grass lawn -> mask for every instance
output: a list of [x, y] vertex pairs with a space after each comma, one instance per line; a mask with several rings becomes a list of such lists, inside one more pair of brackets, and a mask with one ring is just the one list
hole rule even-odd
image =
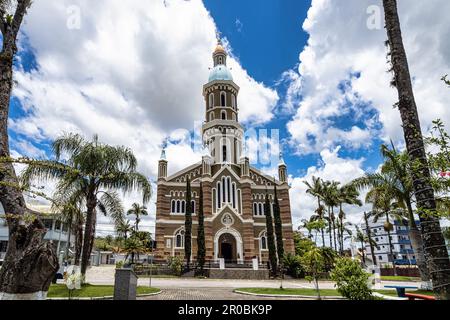
[[381, 280], [386, 281], [420, 281], [420, 278], [413, 277], [399, 276], [381, 276]]
[[[284, 289], [266, 288], [243, 288], [237, 290], [239, 291], [257, 294], [281, 295], [292, 295], [313, 296], [317, 296], [317, 292], [313, 289], [299, 288], [292, 289], [288, 288]], [[341, 296], [336, 290], [332, 289], [321, 289], [320, 292], [321, 296]]]
[[[73, 292], [72, 297], [88, 298], [96, 297], [113, 296], [114, 292], [114, 287], [107, 285], [95, 285], [85, 284], [81, 290], [76, 290]], [[60, 284], [53, 284], [50, 288], [48, 294], [48, 298], [65, 298], [69, 297], [69, 292], [66, 285]], [[137, 287], [137, 294], [146, 294], [155, 293], [161, 290], [157, 288], [141, 287]]]

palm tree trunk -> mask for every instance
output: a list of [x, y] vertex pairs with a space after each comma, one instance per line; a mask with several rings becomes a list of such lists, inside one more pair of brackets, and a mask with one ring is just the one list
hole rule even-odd
[[87, 209], [84, 234], [82, 250], [81, 265], [81, 272], [83, 276], [85, 276], [89, 262], [93, 240], [92, 237], [93, 227], [94, 229], [96, 211], [95, 209], [96, 205], [96, 201], [95, 196], [91, 195], [87, 202]]
[[430, 281], [430, 276], [428, 268], [426, 264], [424, 251], [422, 237], [415, 221], [412, 207], [410, 199], [406, 200], [408, 210], [409, 218], [409, 236], [411, 241], [411, 245], [415, 254], [416, 259], [416, 263], [419, 269], [420, 274], [422, 282], [423, 282], [422, 287], [430, 289], [431, 284]]
[[[324, 231], [322, 227], [321, 229], [322, 243], [322, 247], [325, 247], [325, 242]], [[320, 197], [317, 197], [318, 201], [318, 209], [320, 213], [321, 211], [320, 209], [321, 207]], [[319, 215], [319, 219], [321, 219], [322, 221], [323, 217], [322, 215], [323, 214]]]
[[363, 262], [364, 266], [365, 266], [366, 263], [364, 251], [365, 246], [363, 241], [361, 241], [361, 250]]
[[[9, 236], [8, 246], [5, 258], [0, 271], [0, 300], [17, 299], [44, 299], [53, 278], [59, 266], [55, 251], [52, 245], [43, 239], [46, 233], [46, 229], [38, 217], [31, 223], [25, 223], [23, 218], [27, 210], [25, 200], [19, 187], [19, 183], [12, 163], [0, 163], [0, 201], [7, 216], [6, 218]], [[8, 132], [8, 124], [10, 101], [13, 82], [13, 60], [17, 50], [16, 42], [18, 33], [28, 6], [25, 1], [18, 1], [12, 24], [4, 24], [4, 14], [0, 17], [2, 40], [2, 49], [0, 53], [0, 159], [9, 159], [10, 155]]]
[[79, 266], [80, 264], [81, 253], [82, 249], [83, 239], [83, 223], [80, 215], [79, 217], [78, 215], [76, 224], [75, 243], [75, 250], [74, 265]]
[[395, 261], [395, 259], [393, 253], [392, 245], [391, 234], [389, 230], [387, 231], [388, 235], [389, 245], [390, 253], [390, 257], [392, 260], [394, 271], [394, 276], [397, 276]]
[[396, 0], [383, 0], [385, 12], [386, 27], [391, 51], [391, 57], [399, 99], [398, 107], [401, 115], [406, 144], [410, 160], [420, 167], [412, 171], [413, 184], [418, 207], [427, 264], [433, 283], [433, 287], [436, 295], [439, 299], [450, 300], [450, 262], [448, 253], [439, 220], [435, 215], [436, 211], [436, 203], [433, 189], [430, 182], [431, 175], [427, 161], [419, 117], [413, 91], [406, 52], [404, 48]]
[[329, 230], [329, 240], [331, 250], [333, 248], [332, 237], [332, 227], [331, 212], [330, 207], [328, 207], [328, 211], [329, 225], [328, 232]]
[[367, 213], [365, 211], [364, 213], [364, 217], [367, 233], [367, 235], [369, 243], [371, 250], [371, 254], [374, 266], [375, 265], [377, 265], [376, 254], [375, 256], [374, 246], [372, 240], [370, 227], [368, 221]]

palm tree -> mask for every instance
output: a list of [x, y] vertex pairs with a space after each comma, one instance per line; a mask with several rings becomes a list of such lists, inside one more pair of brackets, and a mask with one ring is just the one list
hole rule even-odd
[[[314, 176], [312, 178], [312, 183], [307, 182], [309, 181], [304, 181], [304, 184], [309, 188], [305, 191], [309, 194], [317, 198], [318, 205], [316, 211], [317, 220], [322, 220], [324, 217], [325, 208], [321, 203], [322, 194], [323, 190], [323, 180]], [[322, 246], [325, 247], [325, 242], [324, 231], [322, 228], [321, 232], [322, 240]]]
[[340, 187], [337, 191], [337, 201], [339, 206], [338, 223], [339, 227], [338, 229], [340, 253], [343, 254], [344, 246], [344, 229], [345, 225], [344, 220], [346, 216], [345, 212], [343, 210], [343, 204], [355, 205], [362, 206], [362, 202], [358, 198], [360, 194], [357, 190], [354, 185], [350, 184]]
[[[93, 141], [88, 141], [78, 134], [67, 134], [54, 141], [52, 145], [56, 160], [52, 161], [34, 161], [27, 167], [22, 176], [23, 181], [28, 185], [34, 180], [46, 181], [53, 178], [58, 181], [54, 198], [61, 203], [73, 202], [82, 203], [86, 210], [81, 263], [81, 273], [85, 275], [92, 250], [95, 235], [97, 212], [110, 216], [117, 225], [123, 221], [123, 207], [117, 191], [129, 192], [135, 190], [142, 190], [144, 203], [149, 201], [151, 194], [151, 186], [146, 177], [136, 171], [137, 161], [131, 150], [124, 147], [115, 147], [103, 144], [98, 141], [98, 136], [94, 136]], [[61, 161], [64, 156], [67, 160]]]
[[397, 210], [399, 204], [394, 202], [394, 195], [390, 192], [391, 190], [385, 187], [381, 186], [382, 187], [376, 187], [370, 190], [366, 197], [366, 203], [371, 203], [373, 206], [373, 211], [369, 213], [369, 217], [373, 218], [373, 222], [375, 223], [381, 218], [385, 218], [384, 229], [387, 233], [388, 237], [389, 245], [390, 256], [388, 260], [392, 260], [394, 268], [394, 272], [396, 276], [396, 271], [394, 258], [392, 241], [391, 234], [394, 228], [393, 224], [389, 221], [391, 217], [398, 220], [403, 221], [402, 217]]
[[[336, 181], [326, 181], [323, 185], [322, 194], [322, 198], [325, 204], [328, 208], [328, 215], [327, 219], [329, 223], [328, 231], [330, 238], [330, 248], [334, 248], [337, 252], [336, 231], [336, 218], [334, 213], [334, 209], [338, 204], [338, 196], [337, 198], [338, 188], [340, 183]], [[333, 244], [333, 238], [334, 240], [334, 247]]]
[[134, 264], [135, 256], [135, 255], [139, 255], [141, 253], [145, 252], [145, 249], [141, 241], [135, 237], [130, 237], [132, 238], [129, 238], [125, 241], [123, 251], [127, 254], [125, 260], [126, 258], [126, 261], [131, 254], [131, 264]]
[[415, 100], [406, 52], [404, 47], [397, 4], [397, 0], [383, 0], [386, 26], [392, 66], [395, 76], [392, 84], [397, 88], [399, 101], [397, 105], [401, 116], [406, 145], [410, 159], [414, 164], [414, 170], [412, 170], [412, 179], [419, 216], [421, 221], [422, 237], [425, 249], [428, 268], [430, 272], [435, 293], [440, 299], [446, 300], [450, 299], [450, 260], [438, 217], [436, 217], [436, 203], [433, 189], [430, 181], [431, 177], [426, 155], [420, 121]]
[[117, 235], [122, 238], [126, 240], [128, 238], [128, 234], [133, 232], [133, 228], [131, 225], [129, 220], [126, 221], [122, 220], [115, 227]]
[[133, 215], [136, 217], [135, 220], [135, 231], [138, 232], [139, 230], [139, 224], [141, 220], [141, 216], [148, 216], [148, 212], [146, 207], [141, 205], [137, 203], [135, 203], [131, 206], [133, 207], [127, 211], [127, 215]]
[[392, 143], [392, 149], [389, 149], [386, 145], [382, 145], [381, 149], [381, 153], [385, 159], [385, 161], [379, 173], [367, 174], [363, 177], [355, 180], [353, 184], [356, 188], [379, 187], [388, 188], [395, 199], [401, 206], [407, 208], [403, 211], [405, 219], [409, 221], [409, 235], [411, 240], [411, 244], [417, 259], [417, 265], [420, 271], [422, 282], [429, 282], [430, 279], [428, 270], [425, 261], [422, 238], [414, 217], [413, 202], [413, 188], [410, 173], [410, 162], [407, 153], [398, 153]]
[[361, 244], [361, 252], [364, 266], [366, 265], [365, 250], [365, 244], [368, 243], [372, 246], [376, 246], [377, 244], [374, 240], [369, 238], [357, 225], [356, 227], [356, 233], [354, 239]]

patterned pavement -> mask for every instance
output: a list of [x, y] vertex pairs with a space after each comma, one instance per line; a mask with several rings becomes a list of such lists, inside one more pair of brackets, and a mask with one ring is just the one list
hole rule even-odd
[[299, 300], [301, 299], [285, 298], [286, 299], [278, 298], [272, 298], [255, 296], [238, 294], [233, 292], [233, 289], [221, 288], [190, 288], [178, 289], [168, 288], [166, 289], [162, 289], [162, 293], [158, 295], [147, 297], [139, 298], [139, 300], [184, 300]]

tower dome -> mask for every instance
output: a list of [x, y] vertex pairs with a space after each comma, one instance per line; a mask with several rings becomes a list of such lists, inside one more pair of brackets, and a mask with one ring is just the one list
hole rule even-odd
[[209, 77], [209, 82], [220, 80], [218, 81], [233, 81], [233, 77], [230, 71], [227, 67], [226, 65], [220, 64], [214, 67], [211, 71]]

